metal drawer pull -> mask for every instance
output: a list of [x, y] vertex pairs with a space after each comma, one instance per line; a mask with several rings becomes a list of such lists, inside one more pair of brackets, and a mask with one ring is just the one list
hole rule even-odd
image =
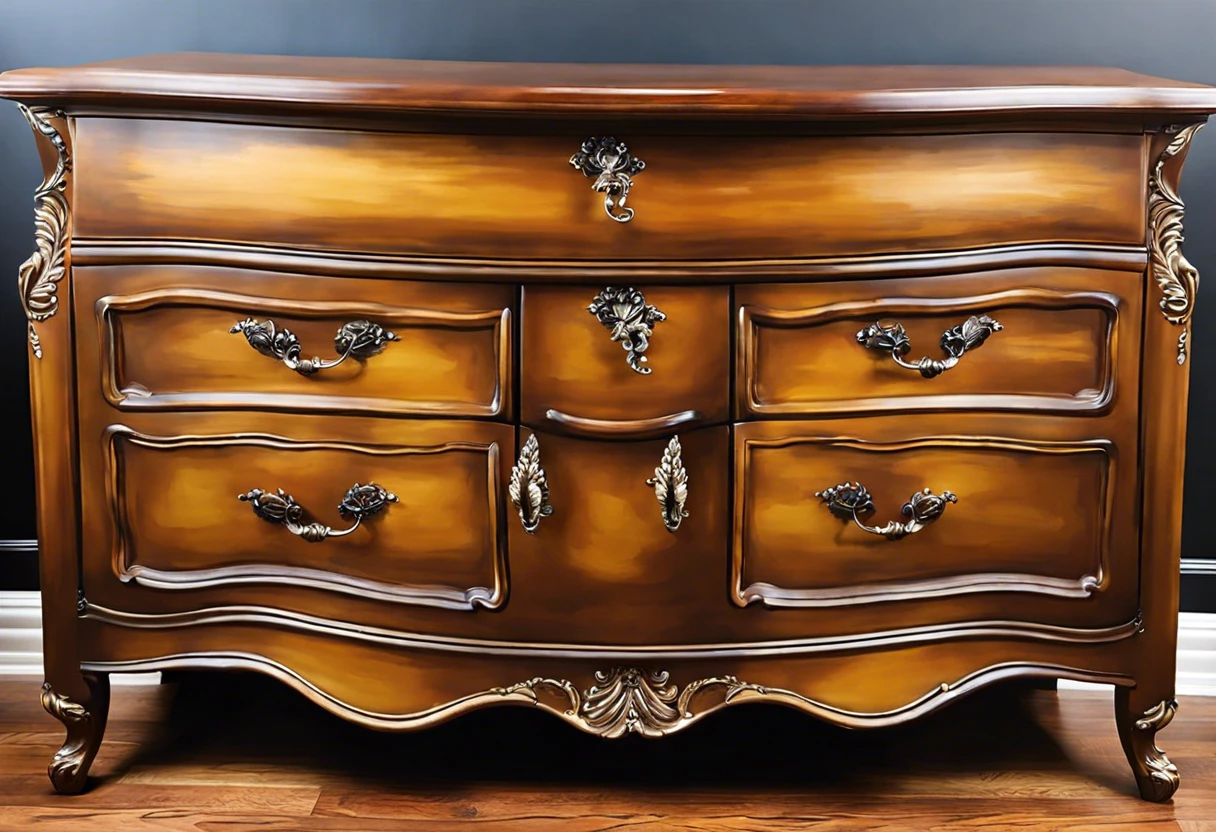
[[254, 512], [259, 518], [279, 525], [308, 542], [317, 543], [329, 538], [346, 536], [356, 530], [364, 519], [381, 511], [390, 503], [399, 502], [396, 495], [373, 483], [362, 485], [355, 483], [346, 493], [338, 508], [340, 514], [346, 518], [353, 518], [354, 522], [350, 527], [336, 531], [320, 522], [303, 523], [304, 508], [295, 502], [292, 496], [279, 489], [274, 493], [255, 488], [244, 494], [238, 495], [240, 501], [249, 502]]
[[648, 348], [654, 325], [666, 320], [666, 315], [653, 305], [648, 305], [643, 294], [634, 288], [609, 286], [600, 292], [587, 308], [610, 333], [610, 341], [621, 342], [626, 352], [626, 362], [638, 374], [650, 374], [652, 370], [647, 364], [647, 358], [644, 354]]
[[593, 187], [594, 192], [605, 194], [604, 203], [605, 211], [610, 218], [621, 223], [629, 222], [634, 216], [634, 209], [625, 205], [632, 183], [632, 177], [646, 168], [644, 162], [628, 153], [626, 145], [613, 137], [607, 136], [602, 138], [592, 137], [583, 142], [580, 150], [569, 159], [570, 165], [582, 172], [585, 177], [596, 177]]
[[902, 509], [902, 514], [908, 519], [904, 522], [892, 521], [881, 527], [864, 525], [859, 516], [872, 513], [875, 509], [870, 492], [858, 482], [841, 484], [816, 493], [834, 515], [846, 520], [852, 519], [858, 527], [869, 533], [882, 536], [890, 540], [897, 540], [920, 531], [943, 514], [948, 503], [957, 503], [957, 496], [946, 490], [940, 495], [935, 495], [927, 488], [912, 495]]
[[663, 453], [659, 466], [654, 469], [654, 477], [647, 479], [646, 484], [654, 489], [655, 495], [661, 507], [661, 515], [666, 529], [673, 533], [677, 531], [683, 519], [689, 516], [685, 508], [688, 492], [688, 476], [682, 460], [682, 449], [678, 436], [673, 436]]
[[387, 342], [400, 340], [395, 333], [366, 320], [351, 321], [341, 326], [334, 339], [335, 350], [340, 354], [336, 360], [326, 361], [316, 357], [309, 359], [301, 358], [302, 349], [296, 335], [287, 329], [278, 330], [272, 320], [259, 322], [252, 318], [247, 318], [231, 326], [230, 333], [242, 333], [253, 348], [261, 354], [281, 361], [289, 368], [302, 375], [311, 375], [321, 370], [336, 366], [349, 358], [364, 360], [380, 352]]
[[962, 324], [947, 330], [943, 334], [939, 345], [950, 356], [945, 359], [933, 359], [927, 356], [914, 363], [906, 362], [903, 357], [911, 350], [910, 341], [903, 326], [898, 323], [884, 324], [880, 321], [858, 332], [856, 340], [868, 349], [888, 352], [898, 365], [906, 369], [919, 371], [924, 378], [933, 378], [954, 367], [965, 352], [980, 347], [992, 333], [1000, 331], [1004, 328], [1000, 323], [988, 316], [971, 316]]
[[525, 443], [520, 453], [517, 464], [511, 470], [508, 491], [509, 497], [517, 509], [524, 529], [529, 534], [535, 534], [541, 519], [551, 515], [553, 510], [549, 502], [549, 489], [544, 471], [540, 464], [538, 442], [535, 435], [531, 435]]

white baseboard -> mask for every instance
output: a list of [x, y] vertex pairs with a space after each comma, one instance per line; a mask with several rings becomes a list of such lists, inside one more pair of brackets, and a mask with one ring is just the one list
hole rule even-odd
[[[40, 595], [36, 592], [0, 591], [0, 676], [42, 676]], [[1182, 613], [1180, 617], [1176, 689], [1179, 695], [1196, 696], [1216, 696], [1216, 614]], [[111, 674], [113, 684], [145, 684], [159, 682], [160, 673], [138, 673], [134, 674]], [[1106, 690], [1107, 686], [1060, 680], [1060, 688]]]
[[40, 597], [37, 592], [0, 591], [0, 676], [11, 676], [42, 675], [42, 643]]

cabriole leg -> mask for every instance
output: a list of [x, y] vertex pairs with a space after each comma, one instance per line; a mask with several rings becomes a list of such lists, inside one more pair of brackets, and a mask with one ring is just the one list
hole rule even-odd
[[1157, 746], [1155, 740], [1157, 732], [1170, 723], [1177, 709], [1177, 701], [1166, 700], [1142, 712], [1132, 707], [1132, 692], [1125, 688], [1117, 688], [1115, 697], [1116, 719], [1119, 735], [1126, 755], [1135, 775], [1142, 799], [1163, 803], [1171, 798], [1179, 786], [1180, 778], [1177, 768]]
[[83, 677], [88, 685], [90, 695], [88, 703], [82, 704], [56, 692], [48, 682], [42, 687], [41, 700], [43, 707], [67, 728], [66, 741], [55, 754], [48, 768], [48, 774], [56, 791], [65, 794], [81, 793], [86, 784], [89, 769], [102, 741], [108, 713], [110, 688], [108, 674], [84, 673]]

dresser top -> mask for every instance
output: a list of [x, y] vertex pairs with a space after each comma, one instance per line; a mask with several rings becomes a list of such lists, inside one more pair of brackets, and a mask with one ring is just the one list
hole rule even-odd
[[69, 108], [133, 107], [206, 110], [419, 112], [569, 115], [640, 114], [692, 117], [850, 118], [889, 115], [940, 115], [982, 113], [1148, 113], [1203, 115], [1216, 111], [1216, 88], [1098, 67], [874, 66], [848, 67], [497, 63], [176, 53], [61, 68], [23, 69], [0, 74], [0, 97]]

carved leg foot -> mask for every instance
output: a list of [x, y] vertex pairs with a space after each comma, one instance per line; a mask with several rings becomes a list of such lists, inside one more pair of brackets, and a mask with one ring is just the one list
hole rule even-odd
[[109, 699], [109, 675], [86, 674], [84, 678], [90, 689], [88, 708], [54, 691], [49, 683], [42, 686], [41, 701], [45, 710], [65, 725], [68, 733], [65, 742], [55, 754], [48, 768], [48, 774], [56, 791], [63, 794], [81, 793], [85, 786], [89, 769], [101, 743], [108, 713]]
[[1177, 769], [1155, 742], [1156, 733], [1170, 723], [1177, 709], [1177, 703], [1172, 700], [1163, 701], [1142, 713], [1134, 711], [1130, 703], [1130, 691], [1120, 687], [1116, 692], [1116, 720], [1121, 741], [1126, 755], [1135, 775], [1142, 798], [1149, 801], [1162, 802], [1169, 800], [1178, 788], [1180, 779]]

